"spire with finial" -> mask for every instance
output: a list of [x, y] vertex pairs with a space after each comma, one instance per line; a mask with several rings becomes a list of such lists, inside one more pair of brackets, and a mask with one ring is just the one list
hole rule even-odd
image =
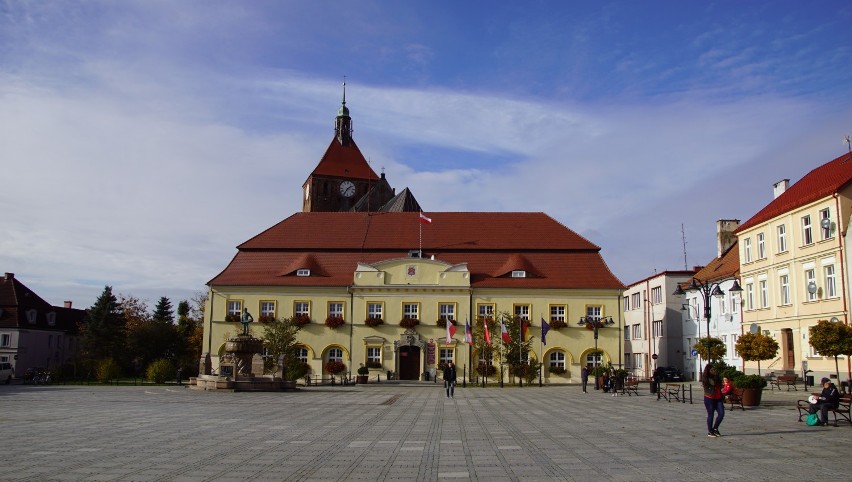
[[352, 125], [348, 107], [346, 107], [346, 88], [345, 75], [344, 77], [342, 102], [335, 121], [335, 134], [341, 145], [348, 145], [352, 135]]

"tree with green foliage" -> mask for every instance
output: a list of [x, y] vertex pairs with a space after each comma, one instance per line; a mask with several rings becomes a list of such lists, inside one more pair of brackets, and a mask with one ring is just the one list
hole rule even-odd
[[[809, 343], [821, 356], [833, 356], [835, 360], [836, 372], [839, 380], [839, 370], [838, 355], [852, 356], [852, 326], [838, 322], [833, 323], [827, 320], [819, 320], [817, 324], [809, 328]], [[852, 379], [852, 373], [850, 373], [848, 378]]]
[[93, 305], [89, 308], [80, 329], [81, 337], [81, 352], [85, 360], [91, 363], [100, 360], [111, 358], [117, 361], [127, 359], [125, 330], [126, 322], [123, 311], [110, 286], [105, 286], [104, 290]]
[[725, 357], [727, 349], [721, 339], [713, 337], [705, 337], [697, 340], [697, 341], [693, 347], [699, 354], [702, 359], [710, 361], [716, 360], [720, 360]]
[[[288, 318], [279, 318], [264, 324], [264, 331], [263, 338], [264, 347], [272, 358], [272, 363], [276, 372], [282, 370], [282, 377], [288, 380], [293, 380], [292, 375], [288, 367], [296, 368], [296, 349], [298, 345], [297, 336], [303, 326], [295, 322], [295, 317]], [[283, 367], [278, 363], [283, 357]]]
[[161, 297], [151, 318], [156, 322], [172, 324], [174, 323], [174, 319], [173, 308], [170, 300], [166, 297]]
[[[508, 312], [502, 312], [498, 314], [498, 318], [506, 326], [510, 341], [503, 340], [500, 333], [497, 334], [501, 346], [502, 360], [504, 364], [508, 366], [508, 372], [511, 377], [517, 376], [526, 380], [528, 383], [539, 375], [538, 370], [540, 363], [530, 359], [529, 354], [531, 350], [534, 337], [530, 336], [528, 340], [523, 340], [521, 334], [521, 318]], [[524, 320], [527, 325], [527, 331], [529, 334], [529, 320]]]
[[779, 348], [777, 341], [770, 336], [759, 333], [745, 333], [739, 337], [736, 343], [736, 353], [745, 361], [758, 361], [758, 376], [760, 373], [760, 361], [771, 359], [777, 355]]
[[207, 293], [202, 291], [195, 294], [191, 301], [183, 300], [178, 304], [177, 315], [178, 313], [177, 328], [179, 340], [178, 361], [179, 365], [188, 376], [197, 376], [199, 371], [199, 361], [201, 357], [203, 344], [203, 325], [204, 307], [207, 300]]
[[472, 360], [471, 373], [475, 372], [484, 378], [491, 377], [498, 373], [494, 364], [494, 358], [495, 346], [485, 342], [485, 327], [487, 322], [488, 330], [492, 343], [500, 338], [500, 333], [499, 324], [496, 324], [493, 317], [477, 316], [473, 323], [471, 328], [473, 341], [472, 348]]

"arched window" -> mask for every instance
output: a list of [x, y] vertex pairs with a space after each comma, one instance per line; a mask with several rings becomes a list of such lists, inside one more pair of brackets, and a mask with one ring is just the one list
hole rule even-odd
[[552, 351], [549, 356], [549, 366], [552, 367], [565, 368], [565, 353], [561, 351]]
[[339, 348], [333, 348], [328, 351], [328, 361], [335, 361], [342, 362], [343, 360], [343, 353], [341, 349]]

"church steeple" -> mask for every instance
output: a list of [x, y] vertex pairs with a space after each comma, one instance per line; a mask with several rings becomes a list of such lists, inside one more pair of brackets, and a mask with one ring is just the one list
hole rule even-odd
[[335, 122], [335, 134], [339, 143], [344, 146], [348, 145], [352, 138], [352, 123], [348, 107], [346, 107], [345, 90], [346, 84], [344, 80], [343, 87], [343, 98]]

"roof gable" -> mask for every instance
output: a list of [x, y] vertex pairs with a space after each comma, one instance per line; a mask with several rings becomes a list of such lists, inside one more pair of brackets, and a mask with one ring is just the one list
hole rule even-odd
[[374, 181], [379, 179], [357, 146], [353, 139], [347, 145], [343, 145], [334, 137], [329, 146], [319, 162], [312, 172], [310, 176], [322, 176], [359, 179]]

